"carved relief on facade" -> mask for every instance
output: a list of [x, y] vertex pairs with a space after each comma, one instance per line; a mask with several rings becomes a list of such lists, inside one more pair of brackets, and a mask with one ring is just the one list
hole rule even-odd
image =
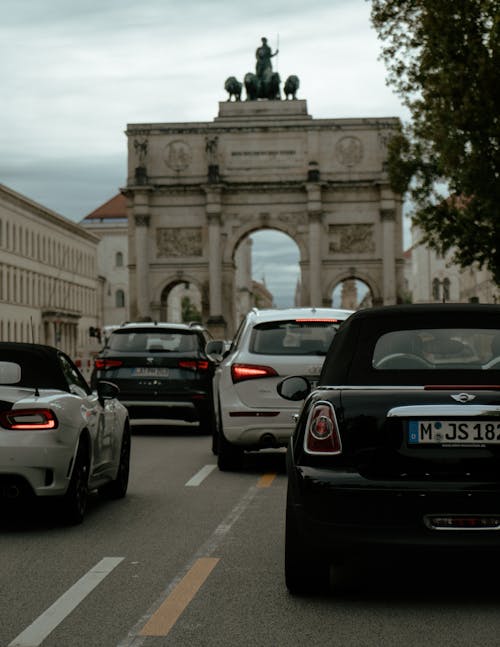
[[165, 162], [172, 170], [179, 171], [185, 170], [190, 165], [192, 158], [192, 152], [190, 146], [185, 142], [181, 140], [174, 140], [168, 144], [164, 149], [163, 157]]
[[347, 225], [329, 225], [329, 249], [330, 253], [375, 253], [375, 248], [374, 233], [372, 224], [351, 224]]
[[156, 231], [157, 257], [170, 257], [199, 256], [203, 256], [202, 235], [202, 229], [197, 227], [185, 227], [181, 228], [158, 228]]
[[360, 163], [363, 157], [363, 149], [362, 142], [357, 137], [349, 136], [345, 136], [338, 141], [335, 147], [335, 152], [337, 159], [343, 166], [350, 167], [354, 166]]

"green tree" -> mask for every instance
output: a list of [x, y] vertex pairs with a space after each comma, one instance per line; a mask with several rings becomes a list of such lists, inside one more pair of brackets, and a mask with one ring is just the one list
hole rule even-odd
[[183, 296], [181, 300], [181, 311], [182, 321], [186, 323], [193, 322], [201, 322], [202, 320], [201, 314], [194, 304], [193, 304], [188, 296]]
[[455, 261], [464, 268], [476, 262], [490, 270], [496, 283], [500, 282], [500, 0], [372, 0], [371, 20], [382, 42], [382, 57], [388, 69], [388, 84], [393, 86], [410, 112], [412, 119], [389, 144], [389, 174], [394, 189], [401, 193], [408, 193], [415, 206], [413, 221], [423, 231], [423, 241], [441, 253], [456, 247]]

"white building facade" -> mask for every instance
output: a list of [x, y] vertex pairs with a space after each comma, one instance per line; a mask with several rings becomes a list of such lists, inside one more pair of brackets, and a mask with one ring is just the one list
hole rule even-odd
[[98, 289], [96, 277], [96, 256], [98, 239], [77, 224], [0, 184], [0, 340], [5, 341], [30, 342], [49, 344], [60, 348], [74, 358], [88, 352], [89, 344], [89, 328], [96, 325], [98, 318]]

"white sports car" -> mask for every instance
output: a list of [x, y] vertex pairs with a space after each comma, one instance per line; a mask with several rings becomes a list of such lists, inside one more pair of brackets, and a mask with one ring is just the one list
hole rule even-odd
[[72, 524], [81, 523], [85, 513], [89, 491], [95, 489], [108, 498], [120, 498], [125, 496], [128, 484], [130, 452], [130, 430], [127, 410], [117, 399], [118, 387], [108, 382], [100, 382], [96, 391], [92, 391], [70, 358], [58, 349], [48, 346], [24, 343], [0, 342], [0, 498], [13, 499], [24, 496], [58, 497], [64, 522]]

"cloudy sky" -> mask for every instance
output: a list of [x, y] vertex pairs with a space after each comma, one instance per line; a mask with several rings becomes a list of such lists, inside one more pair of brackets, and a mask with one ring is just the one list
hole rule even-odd
[[[385, 84], [386, 70], [379, 58], [380, 44], [369, 20], [371, 2], [367, 0], [279, 0], [243, 2], [231, 0], [2, 0], [2, 23], [0, 27], [0, 74], [3, 96], [0, 105], [0, 182], [70, 219], [78, 221], [117, 193], [126, 183], [126, 124], [143, 122], [212, 121], [217, 114], [219, 101], [227, 100], [223, 82], [230, 74], [240, 78], [255, 65], [254, 52], [264, 35], [273, 49], [279, 45], [279, 54], [272, 62], [283, 78], [293, 73], [299, 76], [301, 84], [298, 97], [307, 100], [309, 114], [316, 118], [407, 116], [397, 96]], [[276, 240], [261, 235], [254, 241], [256, 279], [264, 276], [270, 289], [281, 294], [297, 272], [296, 259], [282, 251], [282, 258], [275, 259], [269, 249], [276, 248]], [[283, 282], [273, 284], [276, 259], [281, 263]]]

